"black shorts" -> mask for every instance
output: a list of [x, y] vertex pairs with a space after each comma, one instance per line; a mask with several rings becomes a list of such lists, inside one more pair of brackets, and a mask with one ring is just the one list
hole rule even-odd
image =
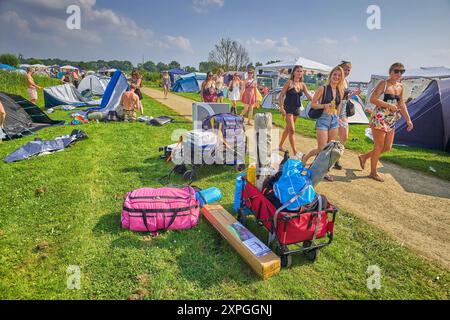
[[290, 114], [295, 116], [299, 116], [300, 114], [300, 107], [285, 106], [285, 110], [287, 114]]
[[139, 88], [136, 88], [135, 93], [136, 94], [138, 95], [139, 99], [140, 100], [144, 99], [143, 98], [141, 91]]

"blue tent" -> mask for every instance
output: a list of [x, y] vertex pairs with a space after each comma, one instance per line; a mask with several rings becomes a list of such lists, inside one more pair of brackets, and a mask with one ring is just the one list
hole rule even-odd
[[106, 114], [110, 111], [114, 110], [119, 104], [123, 93], [128, 90], [128, 82], [124, 74], [120, 70], [116, 70], [114, 73], [106, 88], [103, 96], [101, 102], [100, 107], [96, 108], [91, 108], [85, 111], [88, 112], [94, 111], [98, 112], [102, 112]]
[[411, 132], [407, 132], [407, 125], [405, 119], [403, 118], [397, 122], [396, 126], [394, 143], [398, 144], [424, 148], [438, 149], [450, 152], [450, 78], [443, 80], [433, 80], [420, 96], [408, 103], [408, 109], [414, 128]]
[[180, 80], [179, 78], [174, 84], [172, 88], [172, 91], [177, 92], [196, 92], [200, 91], [201, 85], [204, 80], [206, 80], [206, 73], [200, 73], [194, 72], [184, 75], [180, 76]]
[[12, 66], [5, 64], [0, 64], [0, 70], [12, 71], [17, 69], [16, 68]]
[[195, 77], [191, 76], [192, 77], [178, 79], [172, 89], [173, 92], [199, 92], [200, 88], [197, 81]]
[[175, 81], [175, 75], [184, 75], [188, 73], [185, 70], [181, 69], [171, 69], [167, 71], [169, 74], [169, 75], [172, 85]]

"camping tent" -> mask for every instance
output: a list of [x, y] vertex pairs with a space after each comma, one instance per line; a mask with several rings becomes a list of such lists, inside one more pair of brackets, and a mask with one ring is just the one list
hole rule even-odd
[[185, 78], [181, 78], [177, 80], [172, 88], [173, 93], [174, 92], [199, 92], [200, 88], [197, 81], [195, 77], [191, 77]]
[[12, 71], [17, 69], [16, 68], [12, 66], [5, 64], [0, 64], [0, 70]]
[[177, 92], [199, 92], [202, 84], [205, 79], [206, 81], [206, 73], [201, 73], [193, 72], [195, 73], [190, 73], [185, 75], [181, 75], [179, 79], [175, 82], [172, 88], [172, 91]]
[[44, 88], [44, 93], [45, 107], [48, 108], [54, 107], [62, 105], [78, 106], [92, 106], [100, 104], [100, 100], [89, 100], [82, 96], [73, 85], [69, 84], [64, 84], [62, 85], [54, 86], [52, 87]]
[[50, 119], [41, 109], [24, 98], [22, 96], [10, 94], [4, 92], [0, 92], [0, 99], [5, 109], [7, 115], [5, 120], [4, 127], [7, 137], [11, 138], [16, 138], [44, 128], [55, 125], [61, 125], [65, 123], [65, 121], [55, 121]]
[[88, 75], [81, 81], [77, 89], [81, 93], [87, 90], [93, 94], [94, 95], [103, 95], [107, 85], [107, 81], [105, 85], [105, 81], [101, 81], [101, 79], [95, 75]]
[[170, 79], [172, 84], [173, 84], [178, 80], [179, 76], [183, 75], [187, 75], [185, 74], [189, 73], [182, 69], [171, 69], [166, 71], [170, 74], [169, 75]]
[[316, 73], [321, 73], [328, 74], [333, 69], [330, 66], [308, 59], [301, 57], [292, 60], [274, 63], [256, 67], [255, 71], [256, 75], [261, 74], [264, 72], [277, 72], [283, 69], [293, 69], [297, 65], [303, 66], [304, 70], [310, 71]]
[[[353, 104], [355, 108], [355, 113], [352, 117], [348, 117], [348, 123], [351, 124], [369, 124], [369, 120], [364, 110], [364, 106], [363, 101], [359, 97], [355, 95], [350, 98], [350, 100]], [[300, 115], [303, 118], [307, 119], [309, 118], [308, 113], [310, 109], [310, 103], [309, 103], [306, 108], [301, 110]]]
[[[404, 94], [403, 94], [405, 102], [408, 102], [419, 97], [433, 80], [450, 78], [450, 68], [442, 67], [424, 67], [417, 69], [407, 69], [403, 77], [402, 83], [404, 87]], [[373, 74], [367, 88], [367, 93], [370, 95], [379, 82], [387, 79], [389, 75], [385, 74], [377, 75]], [[370, 97], [366, 97], [366, 108], [371, 110], [375, 107], [370, 102]]]
[[[368, 124], [369, 121], [364, 111], [363, 103], [361, 99], [357, 96], [352, 96], [351, 101], [355, 107], [355, 115], [348, 118], [348, 124]], [[283, 88], [276, 88], [278, 89], [271, 90], [267, 96], [263, 98], [262, 104], [262, 108], [273, 109], [279, 109], [279, 95], [282, 89]], [[301, 109], [300, 116], [307, 119], [309, 118], [307, 114], [309, 110], [309, 106], [305, 109]], [[302, 101], [306, 99], [306, 97], [302, 95]], [[315, 93], [311, 92], [309, 93], [313, 95]]]
[[404, 118], [398, 121], [396, 126], [395, 143], [396, 144], [418, 147], [444, 150], [450, 153], [450, 78], [443, 80], [433, 80], [418, 98], [411, 101], [408, 105], [408, 110], [412, 121], [414, 125], [413, 131], [407, 132], [407, 125]]
[[124, 74], [118, 69], [113, 75], [108, 85], [105, 90], [104, 94], [101, 101], [100, 107], [87, 109], [86, 112], [101, 112], [106, 114], [110, 111], [115, 110], [119, 104], [123, 93], [128, 90], [128, 82]]

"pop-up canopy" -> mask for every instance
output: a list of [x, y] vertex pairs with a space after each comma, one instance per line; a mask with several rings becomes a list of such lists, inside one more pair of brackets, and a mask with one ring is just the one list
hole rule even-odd
[[311, 71], [315, 73], [321, 73], [328, 74], [333, 69], [330, 66], [308, 59], [301, 57], [293, 60], [285, 61], [269, 64], [262, 66], [256, 67], [255, 74], [259, 74], [265, 71], [270, 72], [277, 72], [282, 69], [293, 69], [297, 65], [301, 65], [306, 70]]

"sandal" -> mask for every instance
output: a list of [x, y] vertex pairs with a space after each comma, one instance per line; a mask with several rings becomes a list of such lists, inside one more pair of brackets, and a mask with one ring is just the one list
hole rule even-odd
[[383, 180], [378, 174], [374, 175], [370, 174], [368, 177], [376, 181], [380, 182], [384, 182], [384, 178]]
[[363, 156], [361, 155], [358, 156], [358, 157], [360, 164], [360, 165], [363, 171], [365, 168], [365, 162], [363, 162], [361, 157]]
[[324, 180], [331, 182], [335, 181], [334, 180], [333, 177], [332, 177], [328, 175], [327, 174], [324, 178]]

